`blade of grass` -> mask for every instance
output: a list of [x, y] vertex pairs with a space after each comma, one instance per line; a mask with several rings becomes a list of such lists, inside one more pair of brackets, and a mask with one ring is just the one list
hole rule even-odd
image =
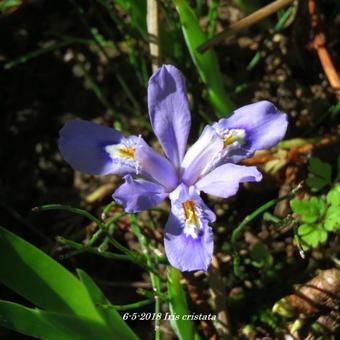
[[175, 268], [169, 266], [167, 274], [168, 276], [168, 290], [169, 302], [170, 310], [171, 314], [179, 316], [178, 320], [171, 320], [171, 324], [176, 333], [180, 340], [190, 340], [199, 339], [199, 337], [195, 331], [193, 322], [190, 320], [183, 320], [183, 315], [190, 315], [190, 312], [188, 308], [185, 292], [182, 285], [180, 281], [181, 277], [181, 273]]
[[[102, 317], [106, 322], [106, 324], [111, 330], [115, 337], [119, 339], [136, 340], [138, 338], [124, 320], [120, 316], [116, 309], [112, 308], [97, 308]], [[91, 300], [97, 307], [103, 304], [110, 305], [110, 302], [92, 279], [87, 273], [79, 269], [78, 268], [77, 272], [80, 279], [88, 293]]]
[[86, 293], [80, 282], [75, 276], [46, 254], [39, 249], [4, 228], [0, 227], [0, 281], [8, 287], [31, 302], [39, 307], [52, 311], [89, 317], [96, 321], [100, 320], [98, 313], [92, 303], [88, 298]]
[[208, 21], [209, 21], [208, 32], [208, 38], [209, 38], [213, 37], [216, 32], [216, 25], [217, 21], [218, 9], [219, 1], [217, 0], [213, 0], [209, 2]]
[[107, 329], [100, 323], [85, 317], [77, 317], [70, 315], [37, 309], [28, 308], [19, 304], [0, 300], [0, 325], [31, 337], [43, 339], [58, 340], [71, 340], [94, 339], [107, 339], [111, 338], [115, 335], [107, 331]]
[[186, 43], [193, 61], [203, 82], [207, 86], [208, 96], [210, 103], [216, 111], [218, 117], [223, 117], [230, 113], [235, 107], [230, 97], [226, 92], [224, 88], [222, 75], [219, 66], [217, 57], [215, 53], [212, 49], [203, 54], [198, 53], [196, 49], [200, 45], [207, 39], [206, 35], [201, 28], [197, 17], [187, 2], [183, 0], [173, 0], [180, 18], [182, 29]]

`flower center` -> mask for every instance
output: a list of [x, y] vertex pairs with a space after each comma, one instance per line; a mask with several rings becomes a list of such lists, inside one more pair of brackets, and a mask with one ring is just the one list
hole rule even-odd
[[193, 238], [197, 238], [202, 227], [201, 224], [199, 216], [199, 210], [198, 210], [194, 201], [189, 199], [183, 202], [182, 205], [183, 210], [185, 219], [184, 229], [184, 233], [188, 236], [192, 236]]
[[131, 147], [124, 146], [119, 149], [118, 154], [123, 158], [134, 159], [134, 157], [135, 149]]
[[110, 145], [106, 146], [105, 150], [109, 153], [112, 158], [122, 158], [130, 160], [133, 160], [134, 158], [135, 148], [133, 147], [120, 144], [116, 145]]
[[236, 142], [240, 144], [243, 144], [245, 141], [245, 137], [246, 135], [245, 130], [241, 129], [233, 129], [231, 130], [226, 130], [223, 134], [223, 142], [224, 148]]

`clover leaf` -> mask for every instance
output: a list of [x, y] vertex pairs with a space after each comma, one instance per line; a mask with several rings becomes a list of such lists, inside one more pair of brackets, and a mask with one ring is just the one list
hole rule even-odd
[[293, 209], [294, 213], [300, 215], [302, 221], [306, 223], [314, 223], [320, 220], [323, 215], [324, 214], [326, 209], [326, 205], [323, 199], [318, 197], [311, 197], [313, 198], [302, 200], [294, 199], [290, 201], [291, 208]]
[[326, 230], [331, 231], [335, 231], [336, 229], [340, 229], [340, 207], [338, 206], [332, 206], [328, 208], [325, 218], [325, 221], [324, 226]]
[[327, 195], [327, 203], [334, 207], [336, 207], [340, 208], [340, 185], [336, 185], [332, 190], [331, 189]]
[[317, 223], [313, 224], [303, 224], [299, 226], [298, 231], [298, 235], [300, 236], [303, 249], [306, 250], [310, 248], [311, 247], [317, 247], [320, 243], [324, 243], [327, 239], [328, 234], [327, 231], [323, 228], [321, 223]]

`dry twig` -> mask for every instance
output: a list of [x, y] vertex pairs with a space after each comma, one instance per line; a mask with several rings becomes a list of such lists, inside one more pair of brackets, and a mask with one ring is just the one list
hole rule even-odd
[[264, 7], [260, 9], [231, 25], [225, 30], [218, 34], [214, 37], [198, 47], [197, 51], [201, 53], [212, 47], [216, 45], [227, 37], [235, 34], [255, 24], [276, 12], [285, 7], [295, 0], [277, 0]]
[[313, 39], [311, 45], [317, 52], [322, 66], [325, 74], [328, 80], [338, 99], [340, 100], [340, 80], [339, 75], [333, 63], [330, 55], [325, 45], [325, 34], [321, 31], [320, 26], [320, 22], [319, 17], [317, 13], [315, 0], [309, 0], [308, 5], [309, 15], [310, 13], [311, 26], [313, 34]]
[[157, 0], [147, 0], [147, 27], [149, 38], [149, 43], [150, 53], [152, 61], [152, 69], [154, 73], [159, 67], [160, 65], [160, 60], [159, 37], [159, 11], [158, 4]]

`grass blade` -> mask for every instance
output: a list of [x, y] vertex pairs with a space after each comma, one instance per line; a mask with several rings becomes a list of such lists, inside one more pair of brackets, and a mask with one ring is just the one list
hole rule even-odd
[[14, 234], [5, 229], [0, 226], [0, 282], [39, 307], [57, 312], [68, 313], [72, 313], [94, 319], [100, 319], [98, 312], [89, 297], [81, 282], [70, 272], [46, 254], [40, 250]]
[[213, 49], [201, 54], [195, 49], [208, 39], [207, 37], [200, 27], [198, 19], [194, 12], [185, 0], [173, 0], [180, 18], [182, 28], [186, 43], [193, 61], [196, 66], [202, 80], [207, 87], [208, 93], [208, 98], [211, 104], [217, 113], [218, 117], [223, 117], [230, 113], [235, 107], [231, 99], [224, 89], [222, 75], [219, 66], [217, 57]]
[[114, 337], [113, 333], [108, 333], [104, 325], [91, 319], [84, 317], [77, 317], [70, 315], [28, 308], [19, 304], [0, 300], [0, 326], [6, 327], [15, 331], [32, 337], [53, 340], [58, 340], [109, 339]]
[[185, 292], [180, 282], [181, 274], [177, 269], [173, 267], [168, 267], [168, 290], [170, 310], [171, 314], [179, 316], [178, 320], [172, 320], [171, 323], [172, 326], [180, 340], [190, 340], [199, 339], [198, 335], [195, 332], [193, 322], [189, 320], [184, 320], [181, 318], [185, 315], [190, 315], [187, 303], [186, 298]]
[[134, 340], [139, 339], [133, 332], [130, 328], [122, 319], [118, 312], [113, 308], [101, 308], [100, 305], [110, 306], [111, 304], [94, 282], [84, 271], [78, 269], [77, 272], [80, 279], [84, 285], [93, 303], [97, 306], [100, 313], [108, 326], [112, 331], [118, 339]]

